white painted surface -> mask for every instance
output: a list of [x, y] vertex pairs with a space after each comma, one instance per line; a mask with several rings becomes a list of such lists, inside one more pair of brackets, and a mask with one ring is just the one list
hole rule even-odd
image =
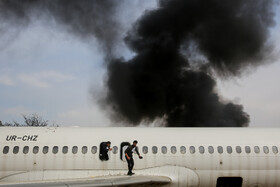
[[[144, 157], [141, 161], [136, 155], [134, 156], [135, 164], [134, 171], [137, 175], [166, 176], [172, 179], [172, 184], [167, 186], [216, 186], [217, 177], [228, 176], [239, 176], [243, 178], [243, 186], [249, 186], [255, 184], [267, 186], [280, 186], [280, 153], [274, 153], [271, 146], [277, 146], [280, 152], [280, 129], [270, 128], [265, 129], [253, 128], [135, 128], [30, 128], [20, 127], [14, 128], [2, 127], [0, 133], [0, 139], [1, 143], [0, 150], [0, 183], [8, 182], [51, 181], [62, 179], [84, 178], [113, 175], [125, 175], [127, 171], [127, 163], [120, 160], [120, 144], [123, 142], [131, 142], [136, 139], [139, 143], [138, 144], [140, 154]], [[117, 146], [118, 150], [117, 154], [110, 153], [110, 157], [109, 161], [99, 161], [99, 144], [104, 141], [112, 141], [111, 147]], [[34, 135], [38, 136], [35, 141], [26, 141], [26, 139], [16, 139], [16, 141], [7, 141], [6, 138], [12, 136], [22, 137]], [[39, 154], [33, 154], [31, 150], [35, 146], [39, 146]], [[49, 146], [49, 153], [43, 155], [42, 150], [44, 146]], [[146, 155], [142, 153], [142, 146], [148, 146], [149, 151]], [[8, 154], [3, 154], [3, 147], [8, 145], [10, 149]], [[72, 154], [72, 146], [78, 146], [78, 154]], [[158, 146], [158, 154], [152, 154], [152, 146]], [[68, 146], [69, 150], [67, 154], [62, 153], [62, 146]], [[91, 146], [97, 146], [98, 150], [96, 154], [91, 153]], [[23, 146], [29, 146], [29, 153], [23, 154]], [[189, 150], [190, 146], [194, 146], [197, 151], [192, 155]], [[14, 154], [12, 148], [19, 145], [19, 153]], [[85, 155], [81, 151], [83, 146], [88, 146], [88, 151]], [[53, 146], [58, 146], [59, 149], [57, 154], [52, 153]], [[234, 148], [241, 145], [242, 153], [238, 154]], [[214, 146], [214, 153], [210, 154], [208, 151], [208, 146]], [[218, 146], [223, 146], [223, 153], [221, 154], [216, 151]], [[245, 153], [245, 146], [250, 146], [252, 153]], [[260, 153], [254, 153], [254, 146], [260, 146]], [[263, 150], [263, 146], [269, 146], [269, 153], [265, 154]], [[162, 145], [167, 147], [167, 153], [163, 154], [161, 150]], [[182, 154], [180, 150], [181, 145], [186, 147], [186, 153]], [[171, 146], [176, 146], [177, 150], [175, 154], [171, 153]], [[233, 152], [227, 154], [227, 146], [232, 146]], [[205, 153], [199, 153], [199, 146], [204, 146]]]

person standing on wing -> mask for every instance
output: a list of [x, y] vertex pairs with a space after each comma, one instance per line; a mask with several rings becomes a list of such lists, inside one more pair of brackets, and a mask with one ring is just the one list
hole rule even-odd
[[132, 155], [134, 151], [135, 151], [141, 160], [143, 158], [140, 154], [138, 150], [138, 146], [137, 148], [136, 146], [138, 142], [137, 140], [134, 140], [132, 145], [128, 146], [128, 147], [125, 151], [125, 157], [127, 161], [128, 165], [128, 170], [129, 170], [127, 174], [127, 175], [131, 175], [130, 176], [134, 174], [133, 172], [132, 174], [132, 170], [134, 165], [133, 155]]

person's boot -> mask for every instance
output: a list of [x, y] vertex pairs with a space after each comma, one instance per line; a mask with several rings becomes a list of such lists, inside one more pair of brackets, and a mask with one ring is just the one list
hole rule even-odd
[[131, 176], [132, 174], [133, 176], [132, 172], [128, 172], [127, 175]]

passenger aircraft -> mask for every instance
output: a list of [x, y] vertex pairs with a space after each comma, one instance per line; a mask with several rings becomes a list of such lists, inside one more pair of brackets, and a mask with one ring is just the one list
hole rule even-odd
[[[280, 155], [279, 151], [280, 141], [280, 129], [268, 128], [264, 129], [252, 128], [124, 128], [111, 128], [53, 127], [49, 128], [41, 127], [0, 127], [0, 186], [13, 186], [17, 187], [28, 186], [81, 186], [85, 187], [102, 186], [141, 186], [196, 187], [213, 186], [220, 187], [229, 186], [242, 187], [280, 186]], [[135, 164], [134, 169], [135, 175], [127, 176], [127, 164], [124, 158], [124, 148], [134, 140], [138, 140], [138, 147], [143, 159], [139, 160], [136, 154], [134, 158]], [[110, 140], [112, 143], [108, 161], [101, 161], [99, 157], [100, 144]]]

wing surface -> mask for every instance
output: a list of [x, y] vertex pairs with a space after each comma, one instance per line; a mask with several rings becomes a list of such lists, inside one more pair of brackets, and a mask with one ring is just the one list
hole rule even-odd
[[99, 177], [93, 178], [65, 180], [49, 181], [34, 182], [26, 183], [27, 182], [21, 183], [12, 183], [0, 184], [0, 187], [39, 187], [37, 186], [44, 187], [98, 187], [127, 186], [133, 187], [140, 186], [159, 186], [167, 184], [171, 182], [171, 179], [167, 177], [161, 176], [148, 176], [136, 175], [134, 176], [113, 176]]

